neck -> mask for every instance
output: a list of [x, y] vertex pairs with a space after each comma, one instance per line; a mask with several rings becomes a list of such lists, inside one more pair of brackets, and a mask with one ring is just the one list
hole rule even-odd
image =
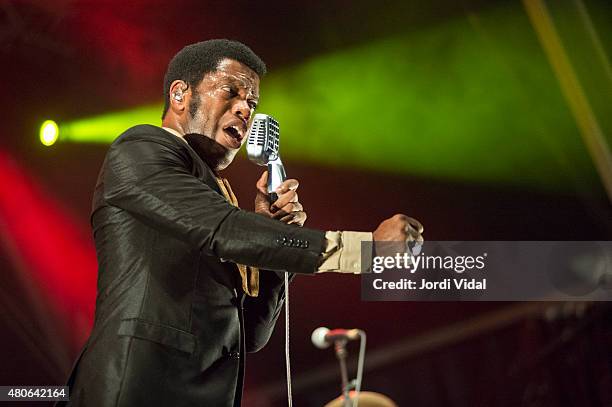
[[162, 123], [162, 127], [164, 127], [172, 129], [176, 131], [182, 137], [186, 134], [182, 126], [176, 119], [176, 118], [171, 117], [171, 115], [167, 115], [163, 118]]

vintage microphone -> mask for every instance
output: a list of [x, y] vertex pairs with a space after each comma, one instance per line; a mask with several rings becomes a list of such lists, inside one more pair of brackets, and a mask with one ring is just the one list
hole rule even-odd
[[[275, 192], [276, 188], [286, 179], [286, 173], [279, 154], [279, 141], [280, 131], [278, 122], [272, 117], [266, 114], [258, 113], [254, 117], [248, 132], [247, 149], [248, 159], [260, 166], [267, 166], [268, 170], [268, 181], [267, 190], [272, 204], [279, 198]], [[288, 406], [292, 407], [291, 375], [289, 347], [289, 304], [288, 273], [285, 273], [285, 351], [287, 384]]]
[[286, 173], [279, 154], [279, 141], [280, 131], [278, 122], [269, 115], [258, 113], [254, 118], [249, 129], [247, 145], [247, 154], [249, 159], [260, 166], [267, 166], [268, 170], [268, 193], [272, 204], [278, 198], [275, 192], [276, 188], [286, 179]]

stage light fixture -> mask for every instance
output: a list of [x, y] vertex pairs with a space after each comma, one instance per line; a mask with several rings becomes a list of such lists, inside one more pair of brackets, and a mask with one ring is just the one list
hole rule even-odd
[[59, 128], [56, 122], [51, 120], [47, 120], [43, 122], [40, 128], [40, 140], [42, 144], [46, 146], [50, 146], [54, 144], [58, 140], [59, 136]]

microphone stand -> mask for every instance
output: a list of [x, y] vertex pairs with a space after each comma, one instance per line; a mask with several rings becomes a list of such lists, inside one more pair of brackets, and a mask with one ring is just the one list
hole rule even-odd
[[346, 365], [347, 351], [345, 346], [348, 340], [343, 339], [339, 339], [334, 342], [334, 347], [336, 355], [340, 365], [341, 377], [342, 382], [343, 406], [346, 407], [351, 407], [352, 405], [349, 394], [350, 388], [349, 388], [347, 367]]

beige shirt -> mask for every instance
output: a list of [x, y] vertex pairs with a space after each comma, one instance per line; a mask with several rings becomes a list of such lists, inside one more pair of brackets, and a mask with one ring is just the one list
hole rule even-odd
[[[371, 232], [337, 231], [327, 231], [325, 235], [327, 243], [324, 251], [322, 254], [322, 261], [317, 270], [316, 273], [332, 272], [357, 274], [361, 273], [361, 241], [373, 241], [373, 237]], [[176, 136], [186, 143], [186, 140], [175, 130], [171, 128], [163, 127], [163, 129]]]

